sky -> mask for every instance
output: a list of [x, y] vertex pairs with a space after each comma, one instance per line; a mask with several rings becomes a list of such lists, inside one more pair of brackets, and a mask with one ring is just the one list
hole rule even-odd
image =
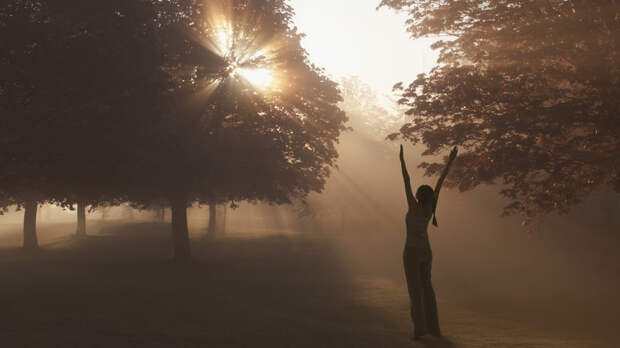
[[326, 70], [328, 74], [335, 78], [342, 76], [357, 76], [381, 94], [392, 95], [391, 88], [398, 81], [412, 82], [419, 73], [428, 72], [435, 64], [437, 53], [429, 48], [434, 39], [423, 39], [413, 40], [405, 30], [405, 16], [385, 8], [377, 11], [376, 7], [381, 0], [291, 0], [290, 3], [296, 11], [295, 21], [300, 31], [307, 35], [303, 42], [304, 47], [309, 53], [311, 61]]

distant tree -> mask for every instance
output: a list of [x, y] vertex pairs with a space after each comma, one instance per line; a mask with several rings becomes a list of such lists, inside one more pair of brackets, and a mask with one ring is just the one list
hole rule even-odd
[[339, 106], [347, 113], [349, 121], [347, 125], [351, 127], [354, 132], [360, 132], [365, 135], [376, 137], [377, 139], [384, 140], [386, 136], [398, 130], [404, 120], [402, 112], [390, 108], [392, 100], [386, 99], [382, 101], [380, 95], [358, 77], [354, 76], [350, 77], [344, 77], [339, 80], [339, 88], [341, 92], [343, 100]]
[[[427, 148], [423, 155], [434, 155], [456, 144], [465, 150], [456, 162], [449, 180], [463, 190], [470, 190], [482, 183], [494, 183], [499, 180], [503, 185], [502, 195], [512, 201], [504, 210], [505, 214], [521, 213], [525, 223], [538, 216], [554, 212], [564, 213], [599, 188], [611, 187], [620, 193], [620, 70], [619, 51], [620, 29], [620, 2], [613, 0], [574, 0], [524, 1], [475, 0], [471, 1], [383, 0], [380, 4], [408, 13], [407, 27], [413, 38], [428, 36], [445, 35], [447, 39], [436, 42], [433, 48], [441, 50], [438, 66], [428, 75], [421, 75], [407, 87], [399, 83], [394, 87], [403, 94], [400, 103], [409, 107], [408, 115], [413, 119], [391, 138], [400, 136], [414, 143], [423, 143]], [[427, 175], [435, 175], [442, 167], [441, 163], [422, 163]]]
[[103, 207], [99, 207], [100, 215], [100, 221], [102, 222], [106, 221], [109, 212], [108, 207], [102, 206]]
[[209, 238], [215, 238], [213, 237], [224, 235], [226, 226], [227, 204], [219, 204], [213, 203], [208, 205], [209, 216], [207, 228], [205, 232], [204, 237]]
[[167, 205], [162, 201], [163, 202], [156, 203], [152, 203], [150, 204], [148, 209], [152, 211], [154, 215], [155, 220], [161, 222], [165, 220], [165, 213]]
[[[339, 78], [339, 89], [343, 99], [338, 105], [347, 114], [348, 120], [346, 124], [349, 128], [339, 147], [339, 152], [350, 159], [339, 163], [338, 169], [331, 181], [331, 187], [325, 195], [313, 195], [307, 200], [298, 200], [294, 202], [294, 210], [298, 218], [305, 224], [315, 220], [312, 224], [328, 216], [340, 215], [340, 223], [352, 212], [348, 187], [352, 182], [360, 180], [360, 167], [380, 165], [385, 161], [385, 156], [392, 153], [391, 144], [385, 141], [386, 136], [397, 131], [405, 120], [404, 111], [388, 96], [381, 95], [358, 77], [352, 76]], [[345, 179], [345, 185], [334, 184]], [[349, 178], [347, 173], [356, 176]], [[363, 160], [359, 157], [363, 152]], [[369, 189], [367, 184], [363, 190]]]
[[216, 228], [215, 226], [216, 232], [220, 235], [226, 235], [227, 217], [229, 206], [228, 204], [222, 204], [224, 205], [220, 205], [219, 209], [216, 210], [217, 221], [216, 222]]
[[215, 203], [211, 203], [208, 205], [209, 213], [209, 217], [207, 229], [206, 236], [212, 238], [214, 237], [216, 233], [217, 213], [217, 204]]

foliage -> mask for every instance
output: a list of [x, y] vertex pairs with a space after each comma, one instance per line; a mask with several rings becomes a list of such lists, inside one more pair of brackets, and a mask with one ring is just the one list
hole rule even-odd
[[[123, 195], [123, 169], [129, 159], [128, 150], [136, 140], [141, 125], [156, 118], [166, 101], [161, 92], [166, 86], [167, 76], [159, 69], [163, 63], [159, 42], [160, 26], [153, 24], [152, 18], [156, 17], [156, 8], [149, 1], [113, 1], [99, 2], [84, 6], [84, 2], [75, 0], [41, 1], [9, 1], [0, 8], [1, 41], [6, 44], [0, 59], [0, 68], [3, 78], [0, 89], [2, 120], [0, 135], [3, 147], [0, 158], [3, 169], [0, 187], [11, 199], [4, 202], [19, 203], [26, 199], [55, 202], [68, 207], [77, 200], [95, 205], [120, 199]], [[127, 62], [141, 62], [129, 70]]]
[[353, 130], [378, 139], [383, 141], [387, 135], [392, 133], [398, 129], [403, 120], [401, 110], [393, 110], [388, 108], [389, 103], [393, 101], [386, 99], [384, 100], [367, 84], [362, 81], [357, 77], [342, 77], [339, 82], [343, 101], [340, 106], [347, 114], [349, 118], [349, 124]]
[[[345, 116], [336, 105], [341, 99], [335, 83], [309, 62], [300, 42], [301, 36], [292, 25], [293, 10], [283, 1], [212, 1], [204, 3], [190, 0], [163, 1], [108, 1], [86, 6], [77, 0], [41, 1], [10, 1], [1, 8], [2, 41], [6, 43], [0, 66], [4, 78], [0, 92], [2, 100], [2, 140], [3, 192], [18, 198], [26, 189], [38, 193], [42, 198], [64, 203], [81, 199], [95, 205], [115, 200], [130, 199], [139, 202], [155, 201], [180, 192], [197, 200], [228, 199], [263, 199], [275, 202], [284, 202], [312, 191], [320, 191], [337, 155], [334, 145], [344, 127]], [[228, 71], [234, 59], [253, 53], [245, 68], [271, 67], [277, 82], [272, 90], [261, 90]], [[227, 25], [236, 44], [225, 54], [214, 50], [213, 44], [221, 33], [220, 24]]]
[[[139, 174], [141, 190], [132, 199], [156, 199], [155, 195], [179, 194], [191, 201], [206, 203], [236, 200], [260, 200], [276, 203], [288, 203], [294, 197], [303, 197], [313, 191], [321, 191], [337, 155], [335, 146], [346, 118], [337, 105], [341, 99], [335, 83], [328, 79], [321, 70], [309, 63], [306, 53], [300, 45], [301, 36], [291, 24], [293, 12], [283, 1], [211, 1], [203, 8], [194, 7], [184, 28], [190, 54], [173, 56], [168, 50], [169, 59], [165, 69], [177, 83], [172, 93], [176, 101], [175, 106], [163, 120], [153, 128], [153, 138], [140, 163], [127, 172]], [[268, 68], [273, 76], [273, 83], [266, 87], [253, 84], [237, 72], [241, 69], [258, 70]], [[210, 59], [195, 60], [198, 54]]]
[[[620, 31], [619, 2], [611, 0], [581, 1], [558, 0], [542, 1], [511, 0], [471, 1], [382, 0], [381, 5], [408, 12], [408, 30], [414, 39], [425, 36], [446, 35], [449, 39], [439, 41], [433, 46], [441, 51], [439, 65], [428, 75], [421, 75], [407, 87], [399, 83], [394, 87], [403, 94], [400, 103], [409, 107], [410, 122], [405, 124], [398, 135], [413, 142], [426, 144], [425, 155], [434, 155], [456, 144], [466, 150], [456, 162], [450, 180], [462, 190], [469, 190], [483, 183], [493, 183], [500, 180], [504, 188], [500, 193], [512, 201], [504, 210], [505, 214], [520, 213], [526, 217], [526, 222], [536, 216], [553, 212], [566, 213], [571, 206], [581, 201], [596, 189], [611, 186], [620, 193], [620, 105], [617, 97], [620, 93], [620, 76], [618, 54]], [[428, 176], [437, 173], [443, 166], [438, 163], [424, 163]]]

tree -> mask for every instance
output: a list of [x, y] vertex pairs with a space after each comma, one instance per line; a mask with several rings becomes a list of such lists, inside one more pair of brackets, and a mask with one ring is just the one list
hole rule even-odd
[[[229, 205], [227, 204], [208, 204], [209, 216], [207, 228], [204, 235], [205, 238], [213, 238], [219, 236], [224, 236], [226, 232], [227, 213]], [[235, 203], [231, 203], [233, 209], [236, 207]]]
[[27, 250], [37, 249], [36, 220], [38, 204], [46, 202], [49, 198], [45, 193], [52, 187], [47, 179], [50, 169], [42, 154], [45, 145], [51, 143], [52, 139], [47, 132], [52, 126], [52, 122], [45, 111], [35, 115], [39, 106], [44, 111], [46, 106], [52, 103], [52, 98], [46, 93], [37, 89], [38, 83], [35, 77], [43, 68], [35, 63], [42, 58], [39, 44], [45, 42], [46, 32], [45, 14], [38, 1], [10, 1], [0, 6], [0, 40], [4, 45], [0, 58], [0, 75], [4, 76], [0, 84], [0, 141], [2, 148], [0, 155], [0, 194], [3, 198], [1, 202], [4, 211], [10, 204], [24, 209], [23, 248]]
[[[620, 31], [619, 4], [616, 0], [480, 1], [383, 0], [380, 5], [408, 12], [408, 30], [414, 38], [446, 34], [449, 39], [437, 41], [433, 48], [441, 50], [438, 66], [428, 75], [421, 75], [407, 87], [397, 84], [394, 88], [402, 93], [400, 103], [409, 107], [408, 115], [412, 117], [393, 138], [400, 136], [414, 143], [423, 143], [427, 148], [423, 155], [434, 155], [456, 144], [466, 150], [455, 164], [450, 180], [462, 190], [470, 190], [483, 183], [502, 182], [502, 195], [512, 201], [504, 210], [504, 214], [520, 213], [525, 217], [524, 224], [537, 216], [555, 212], [563, 213], [599, 188], [612, 187], [620, 193], [620, 110], [618, 96], [620, 92], [620, 63], [618, 59]], [[438, 163], [422, 163], [427, 175], [437, 174], [443, 165]]]
[[[347, 118], [337, 105], [341, 98], [335, 84], [309, 62], [300, 42], [301, 37], [292, 24], [293, 10], [283, 1], [262, 0], [208, 1], [181, 0], [159, 1], [152, 0], [96, 2], [87, 6], [76, 0], [50, 1], [15, 1], [1, 8], [2, 39], [10, 44], [0, 60], [0, 68], [5, 75], [0, 93], [7, 116], [6, 127], [0, 130], [0, 140], [7, 145], [0, 159], [4, 169], [0, 193], [17, 203], [24, 199], [25, 190], [36, 192], [41, 199], [67, 206], [96, 206], [126, 202], [141, 207], [166, 200], [171, 207], [175, 258], [184, 262], [190, 258], [186, 208], [193, 203], [251, 200], [284, 203], [322, 188], [337, 155], [335, 144]], [[270, 88], [263, 88], [251, 76], [265, 74], [266, 68], [273, 81]]]
[[216, 236], [217, 226], [217, 204], [213, 202], [209, 204], [208, 203], [209, 216], [207, 229], [204, 236], [207, 238], [213, 238]]
[[191, 4], [183, 13], [175, 32], [185, 34], [167, 41], [175, 45], [167, 50], [164, 71], [168, 72], [173, 83], [169, 90], [175, 101], [164, 118], [144, 126], [151, 138], [131, 150], [139, 155], [126, 173], [133, 184], [127, 191], [130, 201], [147, 205], [164, 199], [169, 201], [172, 212], [173, 240], [175, 259], [186, 262], [190, 257], [189, 237], [187, 227], [186, 207], [195, 202], [206, 204], [245, 200], [275, 203], [289, 203], [293, 197], [303, 197], [310, 192], [321, 191], [337, 156], [335, 145], [347, 119], [337, 105], [341, 100], [336, 84], [327, 78], [322, 71], [310, 63], [300, 43], [301, 36], [292, 24], [293, 11], [284, 1], [260, 0], [233, 0]]
[[352, 128], [354, 132], [360, 132], [367, 136], [375, 137], [379, 140], [383, 141], [386, 136], [397, 130], [404, 119], [400, 110], [394, 110], [388, 109], [388, 106], [395, 101], [389, 99], [381, 100], [381, 98], [369, 85], [362, 81], [357, 77], [344, 77], [339, 80], [343, 101], [339, 106], [347, 113], [349, 120], [348, 124]]
[[[78, 207], [78, 234], [85, 234], [85, 210], [88, 205], [95, 206], [105, 203], [117, 204], [123, 200], [125, 183], [122, 173], [127, 161], [134, 160], [126, 152], [138, 136], [135, 131], [142, 124], [156, 119], [167, 100], [162, 92], [167, 89], [168, 77], [162, 70], [164, 45], [159, 36], [164, 19], [154, 20], [162, 10], [155, 1], [106, 1], [83, 6], [83, 2], [74, 0], [52, 1], [9, 1], [0, 6], [1, 39], [6, 45], [0, 57], [0, 67], [3, 77], [0, 87], [1, 108], [4, 115], [0, 138], [3, 144], [0, 162], [4, 169], [0, 189], [8, 198], [5, 203], [26, 206], [26, 217], [35, 218], [27, 211], [37, 206], [31, 203], [47, 201], [71, 208], [76, 202]], [[136, 67], [127, 70], [127, 62], [141, 61]]]
[[[168, 7], [149, 0], [133, 1], [110, 1], [84, 6], [77, 0], [49, 1], [47, 7], [60, 39], [53, 38], [56, 45], [62, 44], [64, 50], [52, 52], [62, 57], [64, 64], [57, 63], [54, 73], [58, 74], [60, 66], [65, 81], [60, 100], [65, 103], [61, 120], [63, 139], [62, 145], [73, 148], [71, 156], [63, 155], [60, 150], [55, 153], [53, 165], [56, 171], [53, 181], [59, 189], [52, 194], [56, 200], [62, 199], [64, 204], [76, 204], [78, 212], [78, 235], [85, 235], [85, 211], [87, 206], [93, 208], [103, 204], [118, 205], [124, 201], [126, 183], [123, 172], [127, 162], [135, 160], [127, 150], [139, 141], [141, 125], [161, 117], [168, 101], [165, 91], [169, 85], [168, 75], [160, 69], [164, 63], [165, 36], [173, 22], [165, 16], [172, 11]], [[140, 66], [127, 70], [127, 62], [140, 61]]]

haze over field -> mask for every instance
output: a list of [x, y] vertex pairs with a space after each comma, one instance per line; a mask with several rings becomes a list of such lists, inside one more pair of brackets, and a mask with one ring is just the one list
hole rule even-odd
[[[207, 347], [612, 347], [620, 346], [620, 233], [620, 126], [618, 41], [620, 30], [617, 1], [550, 1], [535, 6], [527, 1], [434, 2], [377, 0], [204, 0], [94, 2], [91, 9], [78, 0], [10, 2], [0, 5], [0, 40], [9, 47], [0, 56], [0, 133], [0, 333], [0, 347]], [[427, 225], [432, 253], [432, 278], [443, 336], [411, 341], [410, 301], [403, 264], [408, 206], [399, 154], [400, 143], [414, 192], [422, 183], [435, 188], [453, 146], [459, 148], [434, 213], [439, 226]], [[430, 46], [440, 38], [445, 40], [436, 51]]]

